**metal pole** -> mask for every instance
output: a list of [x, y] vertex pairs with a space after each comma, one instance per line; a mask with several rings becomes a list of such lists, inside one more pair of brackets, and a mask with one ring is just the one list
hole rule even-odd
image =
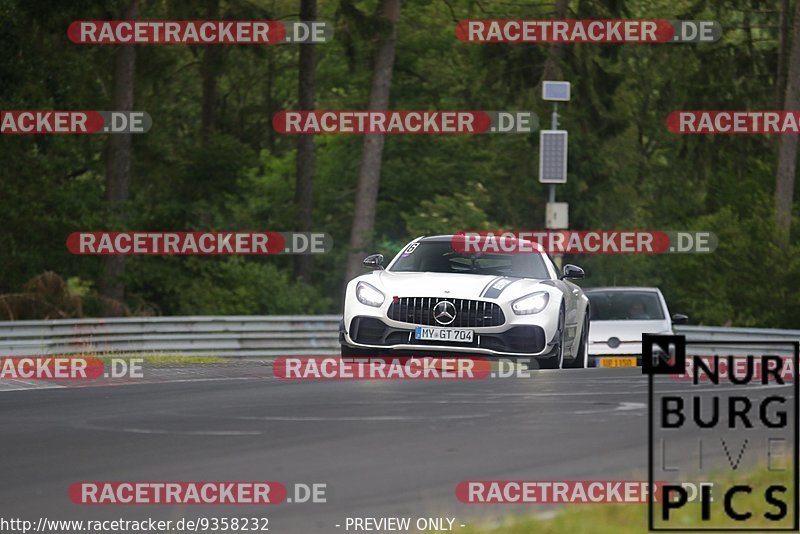
[[[553, 111], [551, 115], [551, 129], [554, 130], [558, 129], [558, 123], [557, 102], [554, 102], [554, 106]], [[549, 198], [548, 202], [554, 203], [556, 199], [556, 189], [555, 184], [549, 184]]]
[[554, 102], [554, 106], [552, 115], [551, 116], [551, 129], [555, 130], [558, 129], [558, 119], [557, 106], [557, 102]]
[[[551, 115], [551, 130], [558, 130], [558, 106], [556, 101], [554, 103], [553, 111]], [[549, 203], [555, 203], [556, 199], [556, 184], [549, 184]], [[559, 271], [562, 267], [562, 254], [554, 254], [553, 259]]]

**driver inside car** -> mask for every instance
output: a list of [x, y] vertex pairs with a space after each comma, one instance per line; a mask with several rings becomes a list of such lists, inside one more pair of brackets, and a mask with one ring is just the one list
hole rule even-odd
[[628, 314], [628, 318], [632, 320], [648, 320], [651, 318], [650, 315], [645, 312], [644, 304], [640, 301], [633, 301], [629, 307]]

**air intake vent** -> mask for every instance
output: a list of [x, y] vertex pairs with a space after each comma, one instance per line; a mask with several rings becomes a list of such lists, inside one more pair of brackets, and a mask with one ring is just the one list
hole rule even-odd
[[454, 305], [456, 313], [455, 320], [447, 327], [466, 327], [470, 328], [499, 326], [505, 323], [505, 318], [501, 308], [496, 303], [476, 300], [430, 297], [402, 297], [393, 302], [389, 307], [388, 316], [392, 320], [419, 325], [442, 326], [433, 318], [433, 309], [439, 302], [448, 301]]

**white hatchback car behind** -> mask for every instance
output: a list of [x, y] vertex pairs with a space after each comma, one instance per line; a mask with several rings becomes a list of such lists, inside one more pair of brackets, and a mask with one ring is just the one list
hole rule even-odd
[[589, 345], [590, 365], [617, 367], [641, 365], [642, 347], [642, 333], [673, 335], [672, 324], [685, 324], [689, 321], [687, 315], [677, 314], [671, 317], [662, 293], [658, 288], [638, 287], [604, 287], [602, 288], [585, 288], [584, 291], [590, 302], [590, 316]]

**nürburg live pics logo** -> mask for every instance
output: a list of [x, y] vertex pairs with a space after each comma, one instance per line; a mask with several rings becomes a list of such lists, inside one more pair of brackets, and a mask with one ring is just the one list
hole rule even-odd
[[800, 344], [796, 341], [687, 341], [684, 335], [643, 335], [643, 373], [648, 374], [648, 451], [649, 487], [655, 488], [648, 496], [648, 526], [650, 531], [798, 531], [798, 383], [796, 376]]

